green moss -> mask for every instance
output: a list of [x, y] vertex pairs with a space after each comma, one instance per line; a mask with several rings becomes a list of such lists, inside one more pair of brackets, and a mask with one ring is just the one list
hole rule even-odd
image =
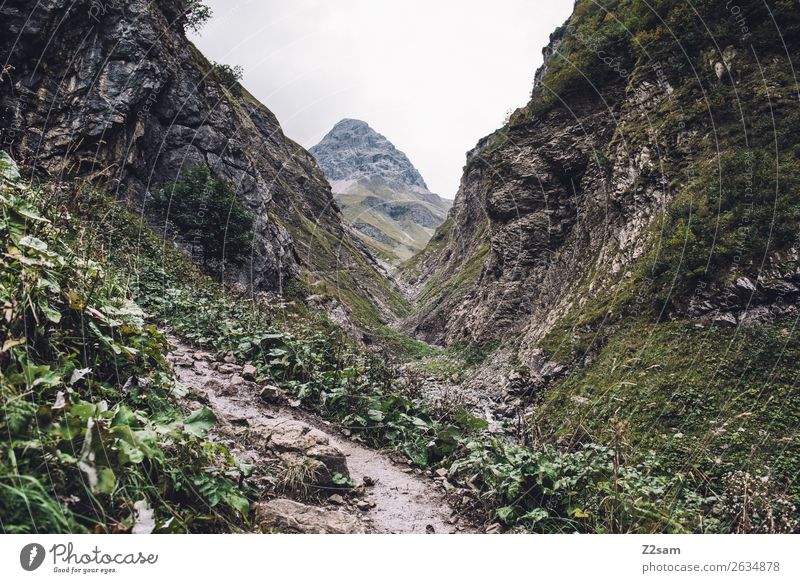
[[800, 426], [800, 389], [797, 385], [798, 371], [793, 365], [800, 356], [800, 339], [790, 322], [739, 328], [702, 327], [684, 322], [653, 324], [637, 321], [617, 328], [589, 365], [579, 369], [545, 394], [536, 415], [536, 425], [554, 438], [587, 439], [609, 444], [615, 435], [610, 419], [624, 420], [627, 426], [626, 436], [636, 457], [655, 450], [669, 470], [701, 473], [719, 487], [726, 473], [745, 468], [771, 475], [776, 482], [790, 489], [794, 497], [800, 496], [798, 481], [800, 446], [797, 431]]

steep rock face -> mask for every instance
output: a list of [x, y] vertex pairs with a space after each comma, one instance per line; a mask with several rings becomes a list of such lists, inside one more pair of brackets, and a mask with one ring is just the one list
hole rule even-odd
[[344, 283], [332, 281], [329, 287], [345, 285], [387, 307], [395, 302], [370, 256], [362, 252], [341, 222], [341, 216], [323, 176], [312, 157], [284, 135], [274, 115], [240, 87], [226, 87], [213, 68], [185, 37], [184, 0], [132, 0], [124, 3], [54, 0], [34, 3], [12, 0], [0, 6], [3, 33], [0, 50], [5, 67], [0, 98], [4, 147], [35, 173], [54, 177], [85, 177], [106, 186], [129, 204], [146, 207], [146, 195], [176, 181], [186, 168], [206, 164], [215, 175], [226, 178], [257, 218], [253, 257], [237, 273], [238, 282], [249, 289], [280, 291], [303, 271], [324, 278], [331, 265], [351, 270], [352, 280]]
[[514, 113], [506, 126], [481, 141], [470, 154], [453, 208], [424, 251], [402, 266], [402, 275], [416, 291], [418, 309], [404, 324], [408, 331], [437, 344], [468, 347], [482, 358], [462, 383], [463, 390], [491, 396], [502, 415], [526, 419], [533, 440], [573, 449], [592, 441], [614, 446], [625, 440], [628, 460], [641, 460], [654, 451], [670, 471], [704, 475], [715, 492], [728, 492], [743, 466], [800, 501], [795, 468], [800, 461], [800, 444], [796, 434], [800, 397], [796, 384], [800, 343], [794, 324], [800, 312], [800, 218], [796, 194], [800, 188], [800, 91], [791, 64], [800, 58], [800, 15], [788, 1], [746, 7], [747, 33], [721, 2], [695, 2], [696, 14], [679, 3], [647, 3], [620, 1], [599, 3], [580, 0], [570, 21], [553, 35], [529, 105]]
[[[571, 112], [555, 112], [547, 121], [548, 131], [536, 131], [527, 124], [493, 138], [506, 142], [496, 152], [472, 151], [468, 157], [468, 164], [450, 220], [447, 244], [434, 259], [420, 258], [426, 272], [421, 275], [431, 277], [437, 290], [442, 283], [440, 273], [474, 278], [431, 305], [431, 311], [423, 317], [416, 328], [432, 341], [450, 343], [462, 340], [478, 341], [492, 339], [523, 326], [538, 312], [549, 310], [563, 295], [565, 281], [588, 268], [591, 253], [610, 243], [616, 226], [625, 221], [619, 212], [609, 215], [603, 175], [589, 162], [593, 151], [604, 145], [614, 131], [613, 122], [605, 112], [594, 109], [591, 102], [575, 103]], [[581, 123], [575, 125], [573, 115], [581, 116]], [[479, 260], [480, 266], [468, 264]]]
[[335, 197], [348, 221], [377, 256], [390, 264], [396, 265], [423, 248], [437, 226], [443, 222], [451, 203], [430, 192], [423, 178], [404, 153], [400, 151], [387, 139], [361, 120], [343, 119], [310, 151], [317, 160], [331, 184]]
[[[587, 30], [600, 37], [607, 33], [589, 3], [578, 2], [573, 18], [551, 36], [551, 43], [543, 51], [545, 63], [536, 74], [532, 101], [513, 115], [507, 125], [481, 141], [468, 155], [463, 178], [450, 216], [423, 253], [404, 266], [404, 275], [416, 288], [423, 305], [406, 327], [428, 340], [446, 344], [461, 341], [479, 342], [520, 335], [529, 354], [539, 354], [534, 345], [571, 309], [602, 288], [611, 293], [631, 277], [658, 237], [652, 230], [662, 221], [679, 193], [690, 189], [700, 173], [713, 171], [719, 160], [737, 149], [735, 138], [720, 139], [714, 132], [737, 130], [730, 114], [753, 95], [736, 95], [736, 90], [756, 91], [760, 65], [746, 53], [752, 37], [741, 41], [727, 30], [721, 37], [740, 41], [719, 49], [697, 41], [698, 49], [690, 57], [670, 56], [666, 39], [660, 55], [644, 54], [634, 38], [627, 52], [619, 48], [610, 65], [599, 61]], [[795, 297], [798, 280], [790, 264], [797, 251], [791, 241], [773, 239], [772, 272], [749, 263], [737, 279], [711, 279], [693, 295], [680, 290], [664, 309], [688, 317], [729, 318], [735, 323], [763, 302], [782, 313], [784, 307], [773, 305], [778, 287]], [[764, 74], [768, 76], [785, 115], [779, 122], [780, 131], [789, 131], [798, 100], [791, 78], [785, 75], [792, 52], [762, 41]], [[748, 286], [740, 277], [762, 280], [747, 300], [737, 290]], [[768, 15], [754, 11], [751, 23], [767, 30], [771, 24]], [[664, 34], [653, 22], [632, 19], [646, 32]], [[609, 9], [628, 10], [630, 2], [611, 3]], [[687, 29], [684, 44], [696, 42]], [[753, 118], [768, 113], [761, 104]], [[796, 35], [795, 27], [785, 29], [786, 36]], [[705, 99], [705, 109], [694, 102]], [[784, 145], [792, 143], [781, 133]]]

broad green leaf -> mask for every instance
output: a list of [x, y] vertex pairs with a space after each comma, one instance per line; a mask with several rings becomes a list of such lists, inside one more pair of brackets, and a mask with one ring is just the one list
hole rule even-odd
[[61, 321], [62, 316], [60, 312], [54, 309], [48, 305], [42, 305], [42, 308], [45, 315], [50, 322], [57, 324]]
[[48, 247], [45, 242], [31, 235], [28, 235], [19, 240], [18, 245], [27, 247], [39, 251], [46, 251]]
[[250, 504], [247, 499], [232, 492], [224, 494], [225, 502], [244, 516], [247, 517], [249, 513], [250, 508]]
[[185, 418], [183, 423], [185, 431], [197, 437], [205, 437], [208, 430], [214, 426], [216, 422], [216, 418], [213, 412], [206, 407], [204, 407], [195, 411]]
[[0, 151], [0, 177], [10, 184], [18, 181], [21, 178], [18, 167], [16, 163], [6, 151]]
[[516, 513], [515, 509], [510, 506], [504, 506], [496, 510], [496, 515], [498, 519], [507, 524], [513, 523]]
[[124, 439], [117, 440], [117, 445], [120, 451], [131, 463], [136, 464], [141, 463], [145, 458], [145, 453], [133, 443], [130, 442]]
[[535, 524], [549, 517], [548, 511], [542, 508], [537, 508], [523, 515], [519, 519], [519, 521], [527, 522], [531, 524]]
[[112, 494], [116, 486], [116, 478], [112, 469], [108, 467], [102, 467], [97, 473], [97, 482], [94, 491], [97, 493]]

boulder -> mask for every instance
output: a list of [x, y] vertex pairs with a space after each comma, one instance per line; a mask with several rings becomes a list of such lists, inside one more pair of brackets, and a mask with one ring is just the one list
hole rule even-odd
[[224, 363], [218, 366], [217, 369], [220, 373], [225, 374], [231, 374], [239, 372], [239, 368], [236, 364]]
[[265, 385], [260, 392], [260, 398], [263, 402], [271, 404], [278, 404], [284, 402], [286, 399], [286, 395], [280, 388], [273, 385]]
[[338, 474], [345, 478], [350, 478], [345, 455], [337, 448], [330, 445], [328, 435], [306, 424], [299, 421], [280, 419], [265, 423], [264, 430], [267, 437], [267, 447], [273, 451], [283, 460], [291, 465], [296, 465], [299, 459], [306, 458], [316, 463], [312, 464], [315, 476], [315, 484], [322, 487], [341, 486], [334, 481], [334, 477]]
[[340, 510], [330, 510], [304, 504], [288, 499], [275, 499], [267, 502], [258, 504], [256, 508], [256, 519], [260, 525], [279, 529], [286, 532], [308, 534], [366, 534], [366, 528], [360, 520]]
[[257, 371], [256, 367], [249, 363], [248, 363], [243, 366], [241, 373], [244, 379], [251, 381], [256, 381]]

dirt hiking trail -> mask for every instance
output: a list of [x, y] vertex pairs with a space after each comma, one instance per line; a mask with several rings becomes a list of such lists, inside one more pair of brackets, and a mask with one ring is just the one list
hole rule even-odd
[[[179, 381], [187, 388], [187, 401], [190, 407], [206, 406], [214, 412], [219, 423], [214, 436], [240, 458], [258, 469], [279, 466], [296, 468], [317, 467], [320, 474], [334, 480], [310, 482], [299, 471], [302, 494], [259, 503], [256, 514], [278, 529], [297, 532], [450, 533], [481, 531], [450, 505], [444, 494], [442, 484], [406, 464], [396, 462], [387, 455], [351, 440], [333, 425], [309, 413], [283, 403], [275, 388], [255, 383], [254, 369], [229, 362], [219, 362], [208, 352], [192, 348], [174, 336], [169, 336], [170, 343], [176, 347], [169, 357]], [[348, 474], [356, 488], [336, 486], [334, 472]]]

